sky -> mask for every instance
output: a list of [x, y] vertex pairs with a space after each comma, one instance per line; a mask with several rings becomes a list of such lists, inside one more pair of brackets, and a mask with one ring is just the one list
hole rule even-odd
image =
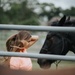
[[71, 8], [69, 7], [74, 6], [75, 8], [75, 0], [37, 0], [41, 3], [46, 2], [47, 3], [51, 3], [55, 4], [56, 7], [62, 7], [64, 9]]

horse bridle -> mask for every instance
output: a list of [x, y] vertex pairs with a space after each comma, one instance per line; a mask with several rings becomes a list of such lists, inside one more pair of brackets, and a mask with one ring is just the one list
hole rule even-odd
[[[54, 37], [52, 36], [58, 36], [56, 37], [61, 38], [62, 43], [62, 47], [60, 55], [61, 54], [62, 54], [64, 50], [64, 45], [65, 41], [64, 43], [65, 38], [60, 34], [58, 33], [56, 34], [51, 34], [50, 38]], [[58, 67], [58, 64], [62, 61], [60, 60], [55, 62], [56, 68]], [[47, 52], [49, 50], [42, 48], [43, 49]]]
[[[62, 42], [62, 46], [61, 53], [61, 55], [64, 49], [64, 37], [59, 34], [51, 34], [50, 38], [54, 37], [52, 36], [58, 36], [56, 37], [61, 38]], [[41, 48], [47, 52], [48, 50], [45, 48]]]

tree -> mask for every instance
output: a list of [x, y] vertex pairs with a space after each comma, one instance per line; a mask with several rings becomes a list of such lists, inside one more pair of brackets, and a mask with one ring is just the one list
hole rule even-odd
[[72, 8], [63, 10], [63, 14], [67, 15], [68, 16], [75, 16], [75, 7], [70, 7]]
[[[26, 24], [26, 25], [29, 24], [29, 25], [39, 25], [38, 15], [33, 11], [34, 10], [34, 7], [31, 8], [28, 6], [30, 1], [29, 0], [17, 0], [17, 1], [15, 0], [12, 1], [12, 0], [7, 0], [9, 4], [10, 8], [9, 10], [6, 10], [6, 11], [5, 10], [1, 10], [2, 14], [4, 15], [4, 18], [3, 18], [3, 16], [2, 17], [3, 19], [6, 18], [7, 19], [8, 18], [8, 22], [7, 23], [11, 23], [11, 24], [23, 24], [24, 25]], [[3, 23], [6, 23], [4, 20]], [[2, 23], [0, 19], [0, 23]], [[3, 9], [4, 7], [1, 7]], [[2, 3], [2, 0], [1, 0]], [[35, 1], [36, 2], [36, 0]], [[5, 13], [3, 14], [3, 13]], [[34, 2], [33, 3], [34, 3]], [[5, 15], [4, 14], [5, 14]]]
[[[38, 15], [43, 17], [46, 16], [47, 16], [48, 20], [49, 21], [52, 17], [56, 16], [60, 16], [58, 15], [62, 12], [62, 8], [58, 7], [57, 9], [54, 5], [55, 4], [49, 3], [41, 3], [43, 4], [39, 4], [41, 8], [42, 12]], [[48, 8], [48, 9], [47, 10], [47, 8]]]

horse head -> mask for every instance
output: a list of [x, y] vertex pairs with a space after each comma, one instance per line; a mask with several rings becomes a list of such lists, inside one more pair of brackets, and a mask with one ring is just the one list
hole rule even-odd
[[[73, 36], [75, 33], [71, 34], [73, 33], [67, 32], [53, 32], [49, 31], [47, 35], [43, 45], [39, 53], [42, 54], [48, 54], [61, 55], [66, 55], [67, 54], [69, 50], [73, 50], [72, 45], [72, 40], [71, 42]], [[73, 22], [69, 20], [71, 19], [70, 18], [69, 16], [67, 20], [66, 21], [66, 16], [63, 16], [60, 20], [60, 21], [52, 23], [51, 26], [63, 26], [61, 27], [66, 26], [73, 26]], [[46, 69], [50, 68], [51, 64], [55, 62], [56, 61], [58, 60], [54, 60], [42, 59], [38, 59], [37, 62], [41, 68], [46, 68]]]

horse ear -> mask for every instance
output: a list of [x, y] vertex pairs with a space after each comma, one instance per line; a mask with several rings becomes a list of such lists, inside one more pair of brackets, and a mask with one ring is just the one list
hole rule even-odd
[[67, 19], [68, 22], [70, 19], [70, 15]]
[[62, 26], [65, 22], [66, 18], [65, 14], [60, 20], [58, 24], [60, 26]]

